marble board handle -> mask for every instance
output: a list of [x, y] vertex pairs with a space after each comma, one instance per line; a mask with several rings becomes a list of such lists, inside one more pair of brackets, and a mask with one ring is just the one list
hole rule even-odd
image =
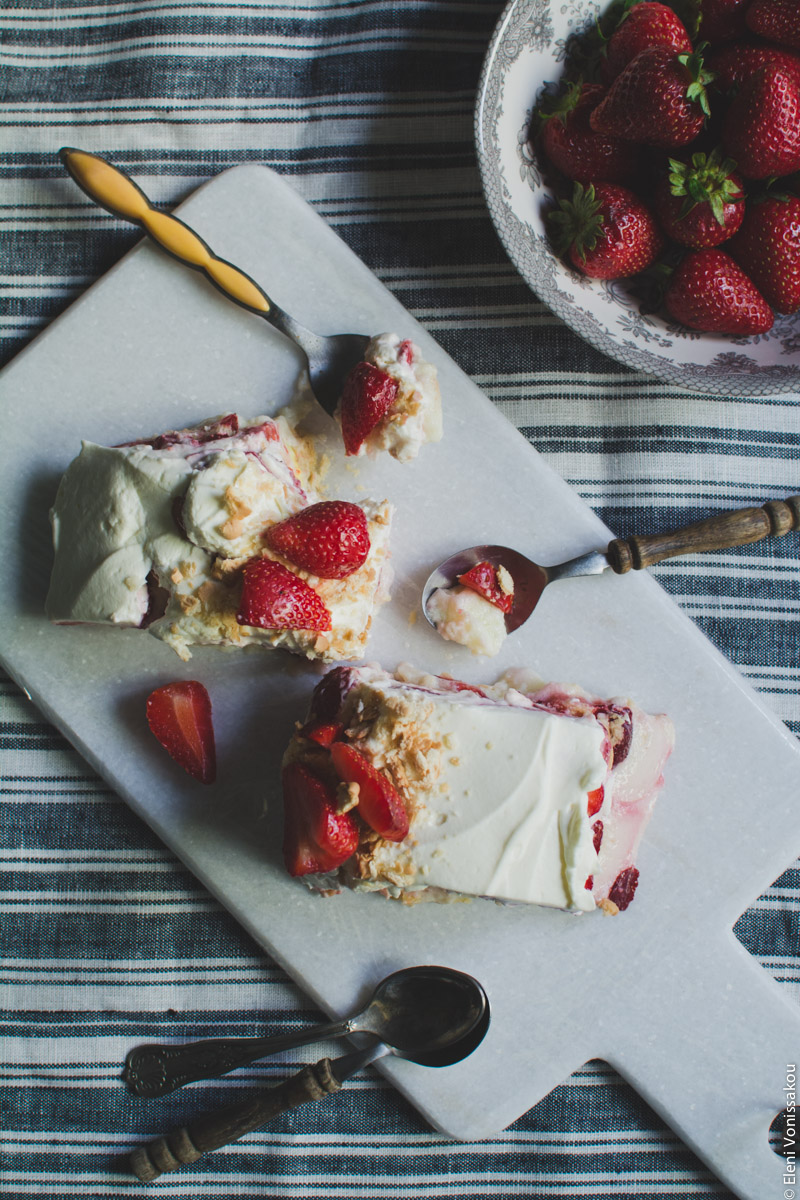
[[755, 542], [771, 535], [781, 536], [800, 527], [800, 496], [793, 496], [784, 501], [772, 501], [762, 506], [724, 512], [673, 531], [651, 535], [635, 535], [626, 539], [615, 539], [609, 545], [606, 552], [610, 567], [618, 574], [647, 567], [664, 559], [693, 553], [713, 551]]

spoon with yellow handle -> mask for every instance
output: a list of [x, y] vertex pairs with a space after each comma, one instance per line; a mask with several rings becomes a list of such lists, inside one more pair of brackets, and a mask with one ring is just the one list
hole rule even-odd
[[113, 215], [138, 225], [162, 249], [181, 262], [203, 273], [228, 298], [264, 319], [298, 345], [306, 357], [311, 389], [322, 407], [331, 417], [336, 409], [344, 379], [352, 367], [363, 358], [369, 336], [353, 334], [325, 336], [309, 330], [280, 308], [252, 278], [239, 268], [216, 255], [202, 238], [179, 218], [154, 207], [139, 186], [123, 171], [99, 155], [66, 146], [59, 151], [59, 157], [72, 178], [90, 198]]

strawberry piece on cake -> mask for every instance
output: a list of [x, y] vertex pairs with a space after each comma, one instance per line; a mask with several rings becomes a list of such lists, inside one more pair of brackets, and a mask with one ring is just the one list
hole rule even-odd
[[203, 783], [212, 783], [216, 776], [216, 754], [210, 697], [204, 685], [197, 681], [177, 681], [158, 688], [149, 695], [146, 705], [146, 717], [152, 733], [175, 761], [194, 778]]
[[282, 772], [285, 811], [283, 851], [284, 861], [289, 874], [295, 876], [334, 870], [351, 856], [357, 847], [359, 835], [356, 824], [347, 812], [338, 812], [335, 792], [306, 766], [296, 761], [287, 765]]
[[269, 528], [265, 534], [265, 544], [301, 569], [325, 578], [345, 578], [363, 565], [370, 550], [369, 532], [365, 513], [359, 505], [345, 501], [326, 501], [313, 505]]
[[369, 341], [364, 359], [351, 370], [344, 383], [338, 413], [347, 455], [359, 455], [384, 450], [400, 461], [407, 461], [415, 457], [424, 443], [439, 441], [442, 435], [441, 399], [436, 369], [422, 359], [419, 349], [411, 340], [401, 340], [396, 334], [382, 334]]
[[239, 624], [277, 630], [330, 630], [332, 625], [330, 613], [319, 596], [306, 582], [279, 563], [265, 558], [251, 560], [244, 568], [240, 605], [236, 618]]
[[[572, 686], [546, 685], [522, 669], [508, 672], [494, 684], [480, 687], [402, 667], [395, 674], [369, 666], [337, 669], [334, 679], [322, 680], [312, 700], [309, 723], [299, 728], [285, 753], [284, 770], [301, 766], [359, 788], [346, 805], [359, 830], [358, 844], [336, 869], [304, 872], [306, 883], [318, 890], [376, 891], [408, 903], [470, 897], [549, 906], [577, 912], [601, 909], [614, 915], [630, 905], [640, 877], [635, 861], [640, 840], [663, 782], [662, 771], [674, 744], [673, 726], [667, 717], [647, 715], [631, 700], [598, 698]], [[408, 834], [380, 832], [389, 810], [383, 798], [396, 793], [408, 818]], [[339, 726], [336, 738], [327, 750], [309, 733], [323, 719]], [[377, 821], [362, 787], [382, 778]], [[292, 794], [285, 799], [291, 817]]]
[[409, 819], [402, 799], [386, 774], [376, 769], [369, 760], [352, 745], [345, 742], [335, 741], [331, 746], [331, 759], [338, 774], [345, 783], [354, 784], [358, 787], [358, 813], [371, 829], [385, 839], [392, 841], [402, 841], [409, 832]]

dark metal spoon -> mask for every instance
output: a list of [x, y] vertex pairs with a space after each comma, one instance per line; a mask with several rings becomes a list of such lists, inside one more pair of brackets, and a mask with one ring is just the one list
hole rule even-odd
[[665, 533], [650, 535], [639, 535], [611, 541], [605, 551], [593, 551], [557, 565], [545, 567], [534, 562], [516, 550], [496, 545], [475, 546], [458, 552], [440, 564], [429, 576], [422, 593], [422, 609], [429, 623], [435, 625], [428, 612], [428, 603], [434, 590], [453, 587], [460, 576], [479, 562], [488, 561], [493, 565], [506, 567], [514, 582], [514, 603], [505, 617], [507, 633], [513, 632], [529, 619], [546, 585], [560, 579], [598, 574], [610, 569], [619, 574], [649, 566], [665, 559], [693, 553], [714, 551], [755, 542], [771, 535], [781, 536], [800, 527], [800, 496], [793, 496], [784, 501], [772, 501], [762, 506], [724, 512]]
[[[215, 1077], [268, 1056], [317, 1041], [361, 1033], [375, 1036], [397, 1053], [425, 1065], [438, 1066], [437, 1054], [448, 1051], [454, 1037], [473, 1029], [489, 1006], [482, 986], [473, 977], [450, 968], [435, 966], [417, 966], [396, 972], [381, 981], [367, 1004], [351, 1018], [272, 1037], [210, 1039], [178, 1045], [144, 1045], [129, 1052], [123, 1076], [131, 1093], [151, 1098], [163, 1096], [192, 1081]], [[407, 1053], [420, 1045], [424, 1051]]]
[[236, 1140], [284, 1112], [338, 1091], [345, 1081], [369, 1063], [390, 1053], [425, 1065], [441, 1067], [452, 1065], [469, 1056], [483, 1041], [490, 1025], [490, 1008], [482, 987], [473, 980], [486, 1003], [472, 1027], [457, 1033], [458, 1021], [454, 1023], [449, 1039], [437, 1021], [431, 1026], [432, 1038], [400, 1052], [376, 1038], [368, 1046], [333, 1060], [325, 1059], [304, 1069], [276, 1087], [261, 1089], [249, 1098], [212, 1113], [201, 1114], [187, 1125], [134, 1150], [128, 1158], [128, 1166], [141, 1181], [148, 1182], [185, 1164], [194, 1162], [204, 1154]]
[[112, 214], [137, 225], [162, 249], [191, 268], [201, 271], [227, 297], [265, 320], [296, 343], [305, 354], [311, 388], [322, 408], [332, 417], [338, 403], [344, 379], [352, 367], [363, 358], [369, 338], [360, 334], [321, 335], [308, 329], [279, 307], [253, 279], [234, 265], [218, 257], [198, 234], [177, 217], [155, 208], [139, 186], [123, 171], [98, 155], [65, 146], [59, 152], [62, 163], [78, 186], [93, 200]]

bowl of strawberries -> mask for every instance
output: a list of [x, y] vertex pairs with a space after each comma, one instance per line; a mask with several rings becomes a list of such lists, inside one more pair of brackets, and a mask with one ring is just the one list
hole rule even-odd
[[499, 21], [484, 64], [474, 122], [479, 163], [488, 209], [509, 257], [537, 296], [580, 335], [616, 360], [694, 392], [733, 396], [766, 395], [800, 390], [800, 7], [796, 0], [690, 0], [616, 0], [607, 8], [591, 0], [511, 0]]

